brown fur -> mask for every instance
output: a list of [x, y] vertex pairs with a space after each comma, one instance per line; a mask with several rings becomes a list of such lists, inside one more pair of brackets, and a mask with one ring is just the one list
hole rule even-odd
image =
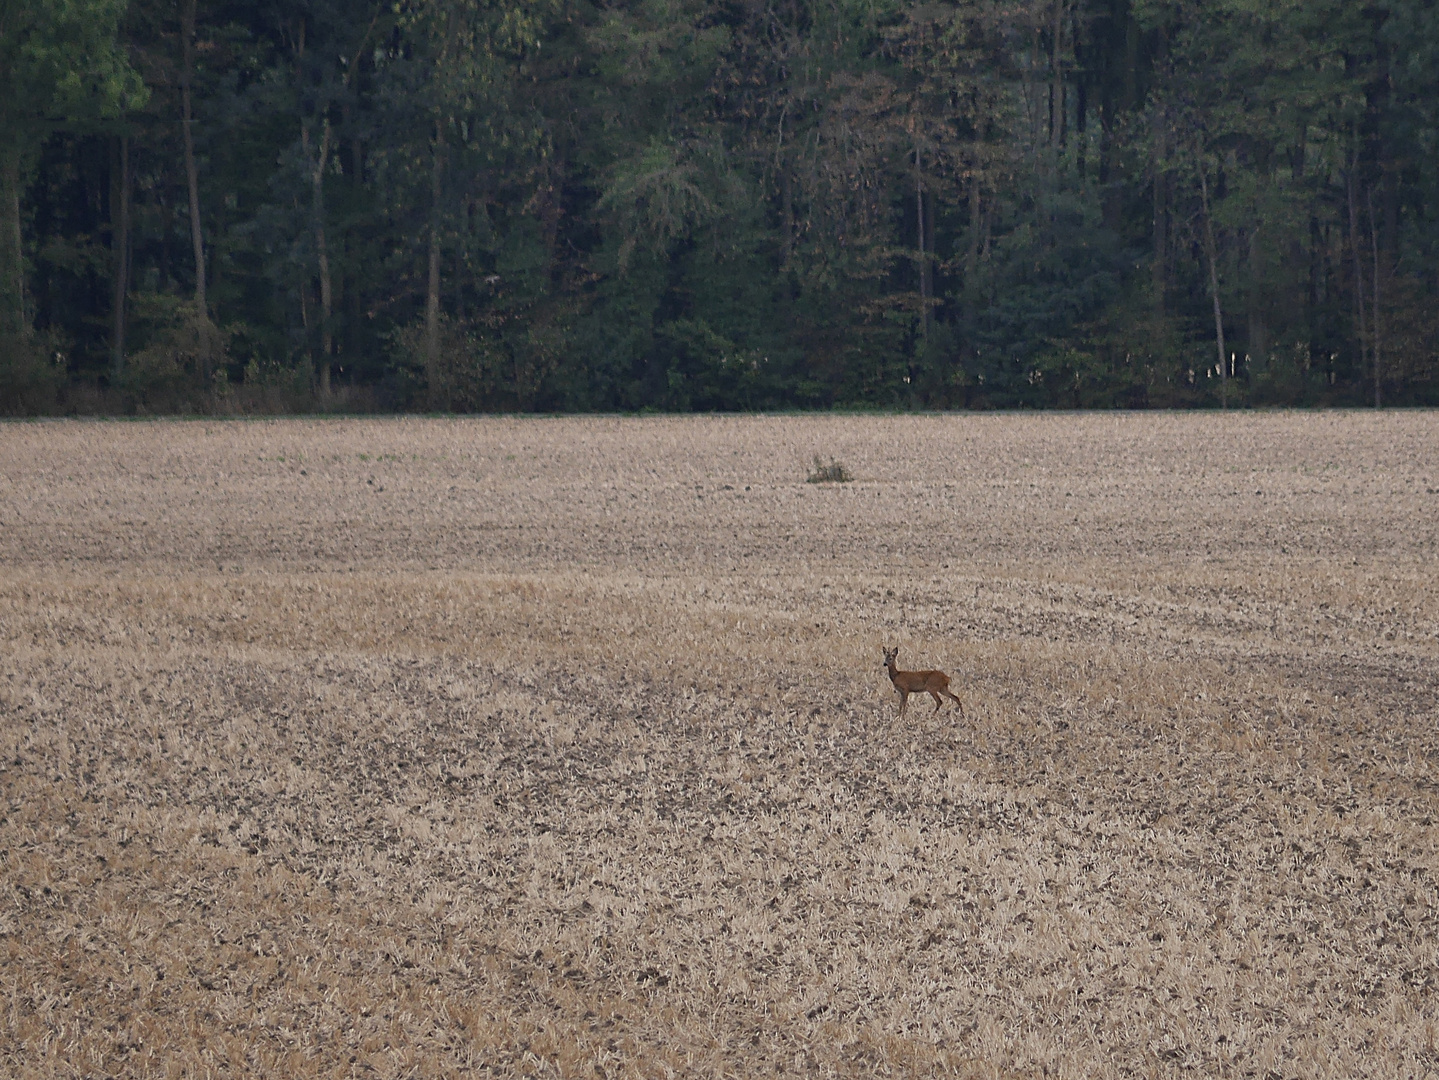
[[949, 690], [950, 677], [939, 670], [911, 671], [900, 671], [896, 665], [898, 650], [884, 648], [885, 664], [892, 682], [901, 696], [901, 717], [903, 716], [911, 693], [927, 692], [934, 699], [937, 713], [942, 703], [942, 696], [954, 701], [959, 708], [962, 718], [964, 714], [962, 701]]

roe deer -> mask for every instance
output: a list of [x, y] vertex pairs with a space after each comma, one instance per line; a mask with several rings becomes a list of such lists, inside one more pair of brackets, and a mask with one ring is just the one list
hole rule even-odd
[[898, 652], [898, 647], [892, 649], [884, 648], [885, 665], [892, 682], [902, 699], [900, 716], [903, 717], [910, 693], [928, 692], [935, 702], [937, 713], [942, 705], [942, 696], [947, 697], [957, 704], [962, 718], [964, 714], [962, 702], [948, 689], [950, 680], [946, 674], [937, 670], [915, 671], [899, 671], [895, 663]]

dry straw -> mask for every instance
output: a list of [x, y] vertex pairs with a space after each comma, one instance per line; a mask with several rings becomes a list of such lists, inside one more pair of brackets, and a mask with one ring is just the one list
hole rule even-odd
[[[17, 425], [0, 431], [0, 1075], [575, 1076], [1426, 1076], [1437, 1063], [1435, 696], [1439, 654], [1433, 416], [1340, 415], [618, 419]], [[912, 709], [901, 723], [879, 644], [900, 644], [908, 666], [947, 670], [967, 716]], [[791, 467], [814, 444], [833, 447], [863, 480], [810, 486]]]

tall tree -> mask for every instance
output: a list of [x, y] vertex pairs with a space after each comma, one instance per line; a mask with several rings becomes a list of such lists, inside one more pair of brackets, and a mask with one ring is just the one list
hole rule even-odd
[[25, 309], [25, 266], [22, 231], [21, 198], [40, 143], [53, 131], [112, 118], [145, 98], [144, 88], [116, 40], [125, 0], [71, 0], [65, 3], [35, 3], [31, 0], [0, 0], [0, 216], [0, 328], [14, 335], [28, 331]]
[[205, 256], [201, 220], [198, 174], [192, 128], [192, 92], [194, 77], [194, 51], [196, 27], [197, 0], [181, 0], [182, 10], [180, 34], [182, 51], [181, 89], [184, 160], [191, 241], [195, 270], [194, 298], [198, 313], [203, 319], [207, 313]]
[[511, 85], [523, 57], [539, 45], [541, 29], [558, 8], [558, 3], [517, 3], [512, 0], [425, 0], [412, 8], [405, 24], [427, 69], [420, 90], [428, 139], [426, 159], [428, 176], [423, 348], [427, 370], [437, 374], [442, 366], [440, 333], [442, 269], [450, 206], [445, 178], [453, 147], [485, 157], [488, 149], [482, 142], [516, 134], [509, 110]]
[[[386, 407], [725, 409], [854, 402], [979, 407], [1439, 401], [1439, 169], [1436, 165], [1439, 25], [1432, 0], [1012, 0], [664, 0], [660, 2], [465, 0], [309, 0], [296, 4], [131, 0], [122, 25], [118, 0], [27, 5], [0, 0], [0, 322], [11, 335], [29, 324], [53, 332], [73, 382], [111, 383], [117, 352], [141, 356], [122, 398], [156, 409], [214, 405], [209, 389], [294, 409], [351, 392]], [[156, 103], [105, 90], [91, 53], [141, 71]], [[223, 324], [223, 352], [196, 339], [196, 309]]]
[[112, 285], [111, 344], [111, 378], [117, 384], [123, 374], [126, 351], [126, 322], [131, 260], [131, 243], [130, 228], [132, 187], [130, 138], [127, 133], [112, 138], [113, 152], [111, 173]]
[[357, 11], [354, 4], [317, 2], [307, 11], [298, 12], [294, 17], [292, 43], [301, 108], [300, 127], [300, 150], [308, 196], [310, 227], [313, 238], [319, 298], [318, 353], [313, 360], [316, 379], [322, 399], [331, 394], [331, 370], [334, 359], [334, 280], [331, 266], [325, 188], [335, 146], [334, 122], [350, 94], [364, 54], [370, 46], [387, 5], [368, 3]]

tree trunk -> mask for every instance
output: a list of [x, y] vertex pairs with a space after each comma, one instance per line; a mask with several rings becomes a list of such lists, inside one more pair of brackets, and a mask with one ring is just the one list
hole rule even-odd
[[1264, 273], [1262, 249], [1259, 243], [1259, 228], [1250, 230], [1248, 249], [1248, 268], [1250, 277], [1247, 346], [1250, 362], [1261, 368], [1267, 364], [1268, 354], [1268, 330], [1263, 289]]
[[782, 224], [783, 232], [781, 243], [782, 260], [781, 265], [786, 272], [790, 269], [793, 250], [794, 233], [793, 184], [790, 170], [786, 166], [781, 175]]
[[782, 269], [789, 270], [794, 236], [793, 194], [791, 171], [784, 157], [784, 124], [789, 103], [786, 101], [779, 114], [774, 162], [780, 185], [781, 201], [782, 234], [781, 241]]
[[1052, 46], [1051, 128], [1050, 133], [1051, 147], [1056, 151], [1063, 147], [1065, 113], [1064, 90], [1062, 69], [1063, 25], [1067, 0], [1055, 0]]
[[[443, 127], [437, 121], [432, 160], [431, 193], [432, 199], [429, 235], [425, 341], [426, 364], [432, 384], [440, 369], [440, 343], [439, 338], [441, 262], [440, 217], [444, 160]], [[447, 411], [450, 407], [448, 379], [443, 379], [442, 404]]]
[[1372, 352], [1373, 356], [1374, 406], [1377, 410], [1382, 407], [1381, 389], [1382, 385], [1382, 353], [1380, 267], [1378, 235], [1376, 230], [1372, 186], [1366, 192], [1373, 263], [1373, 339]]
[[1355, 289], [1355, 307], [1358, 321], [1361, 369], [1361, 379], [1363, 369], [1368, 366], [1368, 334], [1364, 295], [1364, 275], [1362, 264], [1356, 204], [1355, 177], [1357, 166], [1357, 151], [1353, 159], [1346, 184], [1353, 270]]
[[331, 393], [331, 362], [333, 350], [333, 285], [328, 257], [323, 190], [323, 178], [328, 149], [329, 123], [326, 119], [322, 124], [321, 145], [313, 178], [312, 203], [316, 240], [320, 295], [321, 341], [319, 364], [320, 393], [326, 398]]
[[971, 286], [976, 275], [981, 238], [982, 211], [980, 177], [977, 168], [971, 175], [969, 242], [965, 265], [965, 289]]
[[224, 255], [227, 224], [225, 207], [222, 201], [212, 206], [212, 236], [214, 241], [207, 259], [207, 316], [213, 325], [217, 325], [222, 317], [220, 305], [223, 294], [222, 284], [225, 262]]
[[24, 259], [20, 210], [21, 181], [20, 148], [13, 142], [0, 143], [0, 215], [4, 216], [0, 229], [0, 333], [23, 336], [28, 329], [25, 313], [24, 288]]
[[[360, 349], [360, 330], [362, 323], [362, 312], [360, 283], [362, 279], [358, 266], [360, 246], [353, 229], [345, 239], [349, 268], [347, 286], [344, 294], [346, 311], [344, 352], [348, 361], [352, 364]], [[362, 198], [364, 162], [363, 148], [359, 139], [352, 139], [350, 158], [351, 174], [350, 178], [357, 206]]]
[[207, 316], [206, 283], [206, 270], [201, 223], [197, 167], [195, 158], [192, 127], [193, 46], [195, 30], [197, 0], [185, 0], [182, 12], [182, 68], [181, 81], [182, 121], [185, 167], [188, 191], [190, 226], [195, 272], [195, 302], [201, 318]]
[[1160, 315], [1165, 313], [1167, 286], [1168, 220], [1167, 196], [1168, 192], [1168, 176], [1156, 166], [1153, 178], [1153, 252], [1151, 270], [1151, 284], [1155, 308]]
[[936, 221], [935, 196], [927, 189], [924, 194], [925, 210], [925, 247], [927, 254], [925, 266], [926, 270], [927, 294], [933, 301], [934, 295], [934, 277], [936, 262]]
[[165, 190], [161, 188], [157, 193], [160, 207], [160, 245], [158, 269], [159, 291], [164, 292], [171, 292], [172, 270], [172, 259], [171, 246], [174, 228], [174, 207]]
[[[322, 397], [328, 397], [331, 391], [331, 367], [334, 353], [333, 332], [334, 293], [332, 272], [329, 261], [324, 198], [324, 179], [328, 166], [328, 156], [332, 148], [332, 131], [328, 112], [329, 106], [322, 103], [317, 108], [320, 124], [319, 142], [312, 162], [310, 155], [308, 123], [302, 119], [301, 126], [302, 149], [305, 155], [306, 167], [311, 169], [312, 198], [311, 202], [312, 222], [315, 236], [320, 299], [320, 350], [315, 364], [319, 390]], [[340, 85], [347, 89], [360, 62], [383, 5], [376, 8], [368, 28], [361, 38], [354, 56], [345, 65]], [[302, 81], [299, 63], [305, 48], [305, 20], [300, 18], [295, 51], [297, 60], [297, 85]]]
[[460, 199], [458, 210], [457, 234], [458, 240], [454, 254], [454, 274], [452, 282], [452, 306], [456, 323], [462, 325], [466, 316], [465, 293], [470, 212], [469, 199]]
[[[975, 358], [975, 344], [978, 304], [978, 269], [983, 227], [980, 176], [976, 166], [970, 178], [969, 213], [969, 234], [964, 266], [964, 277], [961, 292], [962, 307], [961, 312], [964, 344], [962, 354], [966, 362]], [[970, 392], [966, 386], [966, 396]]]
[[1112, 95], [1106, 84], [1101, 86], [1100, 121], [1101, 126], [1098, 163], [1098, 180], [1102, 196], [1102, 209], [1104, 226], [1110, 230], [1119, 231], [1123, 207], [1121, 185], [1112, 182], [1113, 165], [1114, 117]]
[[311, 321], [309, 312], [308, 283], [302, 280], [299, 285], [299, 296], [303, 335], [308, 349], [312, 347], [312, 340], [310, 336]]
[[362, 319], [361, 277], [357, 268], [358, 245], [352, 235], [345, 240], [348, 270], [342, 277], [343, 308], [345, 312], [343, 328], [343, 341], [341, 345], [341, 372], [349, 364], [353, 382], [353, 363], [360, 350], [359, 336]]
[[310, 170], [312, 227], [315, 235], [320, 301], [320, 348], [314, 362], [315, 374], [320, 394], [328, 398], [331, 388], [330, 366], [333, 342], [332, 336], [333, 286], [328, 256], [325, 216], [323, 181], [328, 159], [330, 139], [330, 125], [327, 117], [321, 120], [321, 133], [315, 156], [311, 158], [308, 122], [301, 121], [301, 143], [307, 166]]
[[927, 340], [929, 327], [929, 266], [926, 254], [926, 225], [924, 205], [924, 193], [921, 149], [916, 145], [915, 152], [915, 171], [917, 226], [918, 270], [921, 312], [921, 336]]
[[1228, 360], [1224, 336], [1222, 308], [1218, 289], [1217, 266], [1217, 248], [1210, 209], [1207, 185], [1207, 174], [1201, 164], [1200, 172], [1205, 248], [1207, 258], [1221, 380], [1221, 407], [1228, 409]]
[[[441, 239], [440, 235], [445, 149], [443, 117], [436, 114], [432, 152], [431, 197], [425, 315], [425, 360], [432, 402], [434, 397], [436, 375], [440, 375], [440, 329]], [[441, 72], [447, 69], [450, 44], [456, 39], [457, 13], [452, 8], [448, 15], [445, 35], [436, 66]], [[443, 405], [447, 412], [450, 405], [449, 379], [446, 373], [442, 391]]]
[[129, 136], [119, 136], [114, 161], [115, 172], [112, 176], [111, 213], [112, 234], [111, 239], [113, 275], [111, 365], [111, 381], [117, 385], [124, 371], [126, 318], [126, 299], [128, 294], [130, 191]]
[[[1139, 80], [1141, 28], [1132, 11], [1125, 15], [1125, 49], [1123, 91], [1123, 110], [1130, 113], [1140, 106]], [[1156, 69], [1162, 70], [1161, 62], [1167, 51], [1166, 30], [1161, 26], [1157, 33], [1155, 56]]]

